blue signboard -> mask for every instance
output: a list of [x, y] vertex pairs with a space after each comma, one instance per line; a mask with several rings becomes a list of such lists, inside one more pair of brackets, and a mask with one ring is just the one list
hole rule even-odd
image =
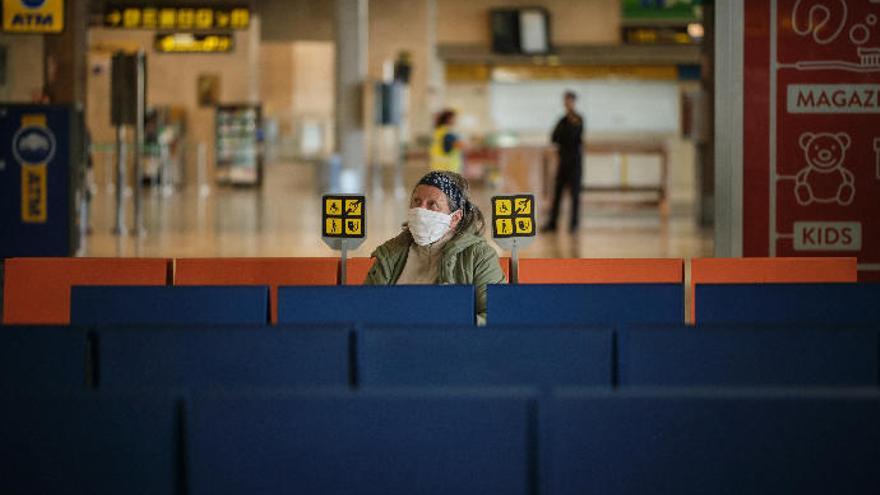
[[0, 258], [27, 256], [67, 256], [73, 254], [73, 222], [71, 143], [71, 110], [64, 106], [28, 105], [0, 105]]

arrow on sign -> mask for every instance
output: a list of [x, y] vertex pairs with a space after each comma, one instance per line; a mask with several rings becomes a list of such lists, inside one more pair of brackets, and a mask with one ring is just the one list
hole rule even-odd
[[118, 11], [111, 11], [106, 17], [107, 23], [111, 26], [116, 27], [120, 25], [122, 18], [122, 14]]

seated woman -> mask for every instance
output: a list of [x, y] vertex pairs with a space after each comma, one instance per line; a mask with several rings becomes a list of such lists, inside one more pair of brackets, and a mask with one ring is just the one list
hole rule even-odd
[[486, 305], [486, 285], [506, 282], [495, 251], [482, 235], [485, 229], [485, 222], [482, 212], [470, 200], [468, 183], [460, 174], [446, 171], [432, 171], [421, 178], [412, 193], [406, 224], [402, 233], [379, 246], [372, 255], [376, 259], [364, 283], [370, 285], [415, 284], [467, 284], [476, 286], [477, 323], [485, 323]]

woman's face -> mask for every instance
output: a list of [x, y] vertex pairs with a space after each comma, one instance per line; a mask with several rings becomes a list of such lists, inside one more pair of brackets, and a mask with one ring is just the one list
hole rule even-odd
[[448, 214], [452, 213], [450, 228], [454, 230], [462, 218], [462, 212], [460, 209], [453, 213], [451, 212], [448, 199], [444, 193], [439, 189], [433, 186], [421, 184], [414, 189], [411, 199], [410, 208], [421, 208], [432, 211]]

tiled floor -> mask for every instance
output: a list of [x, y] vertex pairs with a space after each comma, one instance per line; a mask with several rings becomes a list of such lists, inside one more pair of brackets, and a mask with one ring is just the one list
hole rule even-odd
[[[93, 233], [86, 241], [81, 254], [87, 256], [159, 256], [164, 257], [227, 256], [331, 256], [335, 254], [320, 239], [320, 194], [315, 165], [286, 163], [268, 166], [263, 191], [213, 187], [208, 197], [201, 197], [194, 185], [165, 197], [151, 188], [144, 193], [146, 236], [139, 238], [130, 235], [121, 238], [111, 234], [114, 215], [114, 198], [111, 192], [100, 187], [93, 201], [92, 221]], [[669, 218], [662, 218], [656, 208], [594, 203], [587, 197], [583, 205], [584, 217], [580, 231], [575, 236], [564, 233], [538, 236], [535, 242], [520, 254], [525, 257], [685, 257], [709, 256], [713, 252], [711, 231], [697, 227], [692, 209], [687, 205], [673, 205]], [[368, 238], [362, 247], [353, 252], [351, 256], [368, 256], [375, 247], [398, 232], [405, 215], [409, 189], [424, 170], [418, 164], [406, 167], [404, 182], [407, 188], [402, 197], [396, 197], [390, 187], [385, 190], [368, 189]], [[486, 188], [474, 187], [474, 195], [480, 207], [488, 214], [488, 199], [494, 192]]]

